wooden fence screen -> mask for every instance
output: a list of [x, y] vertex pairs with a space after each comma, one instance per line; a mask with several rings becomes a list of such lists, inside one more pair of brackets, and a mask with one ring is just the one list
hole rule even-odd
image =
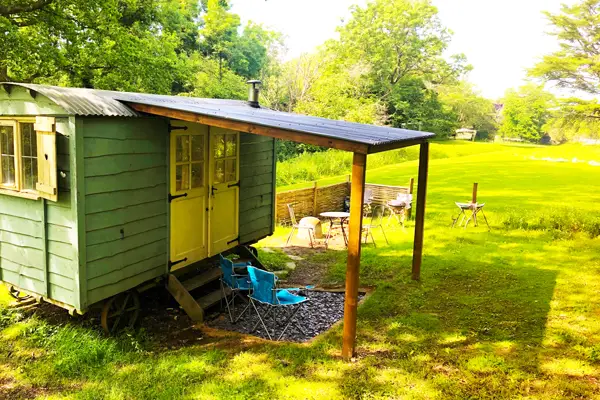
[[[290, 224], [290, 219], [287, 204], [293, 204], [296, 217], [298, 221], [303, 217], [308, 216], [313, 216], [318, 217], [321, 212], [332, 211], [343, 211], [345, 199], [350, 196], [350, 181], [341, 183], [319, 187], [315, 181], [313, 187], [282, 192], [278, 192], [276, 198], [276, 223], [285, 225]], [[371, 190], [374, 204], [385, 204], [390, 200], [395, 199], [399, 193], [413, 193], [413, 186], [414, 180], [411, 178], [409, 186], [404, 187], [373, 184], [365, 184], [365, 190]]]

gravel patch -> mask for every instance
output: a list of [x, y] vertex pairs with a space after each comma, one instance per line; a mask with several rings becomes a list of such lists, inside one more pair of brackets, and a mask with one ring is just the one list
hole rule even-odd
[[[302, 303], [301, 308], [295, 316], [292, 323], [287, 329], [281, 340], [296, 342], [305, 342], [327, 330], [335, 323], [343, 318], [344, 306], [344, 293], [302, 290], [298, 293], [309, 298], [307, 302]], [[251, 331], [259, 320], [251, 305], [242, 318], [232, 325], [226, 311], [206, 324], [212, 327], [247, 334], [251, 334], [268, 340], [267, 334], [260, 322], [254, 332]], [[284, 327], [277, 324], [282, 324], [292, 312], [291, 307], [279, 307], [272, 313], [276, 315], [275, 321], [269, 316], [264, 322], [270, 330], [273, 340], [277, 339]], [[236, 298], [236, 314], [240, 313], [246, 305], [241, 299]], [[264, 319], [267, 307], [257, 303], [257, 307]], [[304, 332], [300, 332], [295, 326], [294, 322], [298, 323]], [[359, 301], [365, 296], [359, 293]]]

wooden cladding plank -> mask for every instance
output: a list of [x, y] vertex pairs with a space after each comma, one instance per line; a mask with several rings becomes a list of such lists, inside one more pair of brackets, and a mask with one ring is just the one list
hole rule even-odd
[[13, 231], [4, 230], [0, 230], [0, 244], [5, 243], [11, 244], [20, 247], [35, 248], [33, 249], [43, 250], [43, 239], [40, 237], [34, 237], [27, 235], [20, 234]]
[[77, 270], [75, 261], [69, 260], [65, 258], [49, 253], [48, 256], [48, 260], [47, 264], [49, 273], [57, 274], [75, 279], [77, 278]]
[[110, 273], [149, 258], [160, 255], [166, 256], [167, 245], [166, 240], [162, 239], [153, 243], [149, 243], [143, 246], [121, 253], [93, 261], [87, 263], [87, 275], [89, 279]]
[[255, 174], [249, 177], [241, 179], [241, 190], [248, 189], [259, 185], [268, 184], [272, 186], [273, 180], [273, 175], [271, 171], [264, 174]]
[[250, 167], [245, 167], [240, 169], [240, 175], [242, 182], [247, 178], [256, 175], [260, 175], [270, 173], [272, 173], [273, 169], [273, 167], [272, 163], [268, 165], [259, 166], [253, 165]]
[[10, 215], [34, 221], [42, 221], [43, 218], [41, 210], [38, 200], [31, 200], [19, 197], [3, 195], [0, 198], [0, 215]]
[[121, 225], [156, 216], [161, 216], [166, 219], [167, 209], [166, 198], [146, 203], [136, 204], [131, 205], [114, 210], [95, 213], [89, 213], [86, 217], [86, 224], [88, 232], [114, 227], [120, 227]]
[[157, 228], [166, 227], [168, 222], [166, 214], [163, 214], [154, 216], [102, 229], [86, 232], [86, 242], [88, 246], [119, 240], [127, 236], [127, 237], [147, 232]]
[[46, 222], [52, 224], [70, 228], [74, 225], [73, 216], [73, 212], [71, 208], [62, 207], [54, 205], [48, 204], [47, 209]]
[[44, 254], [41, 250], [30, 248], [16, 246], [9, 243], [3, 242], [0, 246], [0, 257], [4, 258], [19, 264], [42, 270], [44, 263]]
[[151, 154], [128, 154], [110, 155], [102, 157], [86, 158], [84, 162], [84, 171], [86, 177], [110, 175], [120, 174], [126, 172], [138, 171], [162, 166], [166, 167], [166, 158], [164, 153], [155, 153]]
[[168, 121], [163, 118], [130, 118], [126, 117], [112, 118], [102, 118], [92, 117], [86, 119], [86, 124], [84, 132], [84, 138], [100, 138], [120, 140], [156, 140], [161, 138], [166, 132], [168, 128]]
[[240, 157], [240, 165], [255, 165], [255, 163], [270, 161], [272, 162], [273, 158], [273, 154], [272, 150], [268, 151], [265, 151], [257, 153], [249, 154]]
[[241, 132], [240, 135], [240, 142], [241, 144], [252, 143], [257, 143], [270, 142], [274, 143], [275, 139], [268, 137]]
[[0, 280], [7, 283], [14, 285], [22, 289], [33, 293], [40, 294], [44, 293], [46, 285], [43, 281], [31, 278], [27, 276], [21, 275], [12, 271], [2, 268], [4, 260], [0, 258]]
[[145, 272], [146, 271], [161, 267], [164, 268], [165, 262], [165, 258], [162, 254], [127, 266], [119, 270], [112, 271], [110, 274], [106, 274], [101, 276], [89, 279], [88, 284], [88, 290], [92, 290], [104, 286], [113, 285], [132, 277]]
[[153, 243], [163, 239], [166, 241], [167, 233], [166, 227], [160, 227], [153, 230], [134, 235], [126, 236], [122, 239], [95, 245], [87, 245], [87, 262], [91, 262], [97, 260], [127, 252], [145, 245], [148, 243]]
[[47, 236], [48, 240], [51, 240], [57, 242], [68, 244], [72, 244], [73, 240], [74, 230], [71, 228], [59, 225], [55, 225], [47, 222]]
[[244, 244], [247, 243], [253, 242], [261, 239], [272, 234], [271, 226], [267, 227], [264, 227], [255, 231], [247, 233], [244, 234], [240, 236], [240, 243]]
[[272, 208], [270, 204], [257, 208], [253, 209], [252, 212], [240, 213], [240, 218], [239, 222], [240, 226], [247, 224], [264, 217], [271, 216], [272, 214]]
[[241, 143], [241, 152], [248, 155], [256, 153], [267, 152], [272, 152], [274, 145], [272, 141], [262, 141], [264, 142]]
[[269, 194], [272, 193], [273, 188], [272, 184], [261, 184], [263, 185], [258, 185], [250, 188], [246, 188], [244, 191], [240, 190], [240, 198], [244, 199], [247, 198], [253, 197], [265, 194]]
[[47, 249], [48, 253], [58, 256], [64, 259], [71, 260], [75, 260], [76, 255], [76, 251], [70, 243], [64, 243], [48, 240]]
[[75, 292], [73, 290], [67, 289], [55, 284], [50, 284], [48, 290], [48, 295], [50, 299], [58, 301], [68, 305], [76, 304]]
[[85, 138], [84, 155], [85, 158], [94, 157], [100, 157], [108, 155], [129, 154], [165, 154], [165, 144], [159, 141], [141, 140], [124, 140], [116, 139], [94, 138]]
[[246, 212], [252, 212], [253, 209], [268, 205], [270, 206], [272, 202], [272, 197], [270, 192], [266, 194], [246, 199], [240, 202], [240, 214]]
[[44, 274], [42, 270], [34, 267], [23, 265], [19, 263], [2, 257], [0, 260], [0, 269], [13, 272], [13, 273], [31, 278], [44, 283]]
[[89, 304], [94, 304], [135, 287], [145, 282], [162, 276], [165, 271], [165, 266], [163, 265], [126, 279], [114, 284], [97, 288], [87, 292], [88, 300]]
[[167, 189], [166, 184], [160, 184], [153, 187], [135, 190], [126, 190], [115, 192], [97, 194], [86, 196], [86, 205], [85, 203], [86, 214], [88, 214], [105, 211], [111, 211], [144, 203], [148, 203], [160, 200], [164, 201], [165, 208], [166, 207], [167, 195]]
[[48, 276], [49, 282], [51, 286], [58, 286], [68, 291], [73, 291], [75, 287], [75, 285], [73, 279], [57, 274], [51, 273], [49, 273]]
[[85, 178], [85, 190], [87, 196], [102, 193], [109, 193], [124, 190], [134, 190], [154, 187], [158, 184], [166, 183], [166, 178], [167, 170], [165, 166], [136, 171], [119, 173], [120, 174], [89, 177]]
[[271, 217], [269, 214], [268, 216], [262, 217], [252, 221], [249, 223], [240, 226], [239, 230], [240, 236], [244, 236], [246, 234], [254, 231], [260, 228], [265, 227], [271, 227]]

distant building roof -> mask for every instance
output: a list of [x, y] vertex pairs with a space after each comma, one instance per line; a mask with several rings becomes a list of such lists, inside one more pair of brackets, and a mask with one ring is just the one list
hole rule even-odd
[[[191, 114], [234, 123], [243, 124], [248, 132], [298, 141], [304, 141], [293, 133], [303, 134], [303, 138], [313, 137], [319, 145], [366, 153], [378, 152], [420, 143], [434, 136], [433, 133], [356, 123], [309, 116], [272, 110], [267, 108], [252, 108], [246, 101], [234, 100], [206, 99], [178, 96], [173, 96], [61, 87], [19, 83], [3, 83], [4, 86], [21, 86], [46, 97], [60, 106], [69, 114], [85, 116], [134, 117], [142, 115], [140, 111], [153, 114], [182, 119]], [[348, 143], [348, 146], [336, 145], [334, 143]]]

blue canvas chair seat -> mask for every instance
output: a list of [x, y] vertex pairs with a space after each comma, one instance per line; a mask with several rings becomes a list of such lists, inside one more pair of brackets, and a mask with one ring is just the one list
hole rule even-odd
[[[246, 269], [252, 264], [245, 262], [241, 263], [241, 262], [236, 263], [224, 257], [220, 253], [220, 267], [222, 274], [220, 282], [221, 282], [222, 297], [225, 302], [231, 322], [234, 323], [241, 318], [248, 309], [250, 304], [248, 303], [240, 315], [235, 318], [235, 298], [240, 296], [240, 292], [249, 292], [252, 287]], [[231, 290], [231, 297], [229, 297], [226, 291], [226, 287]]]
[[[281, 339], [289, 326], [293, 323], [300, 332], [304, 333], [299, 324], [293, 321], [294, 317], [301, 308], [301, 304], [307, 301], [307, 297], [302, 296], [291, 293], [290, 290], [299, 290], [298, 288], [276, 289], [277, 277], [273, 273], [255, 268], [250, 265], [247, 269], [252, 286], [252, 290], [249, 296], [250, 302], [257, 314], [259, 319], [252, 331], [256, 330], [259, 324], [262, 324], [269, 338], [272, 339], [271, 333], [264, 321], [267, 317], [277, 309], [287, 307], [292, 309], [291, 313], [282, 324], [283, 328], [277, 340]], [[264, 315], [261, 315], [256, 305], [257, 302], [265, 305], [269, 308]], [[274, 321], [276, 316], [273, 316]]]
[[308, 300], [307, 299], [306, 297], [305, 297], [293, 294], [288, 290], [286, 289], [282, 289], [278, 290], [276, 295], [278, 301], [280, 305], [292, 305], [301, 303]]

